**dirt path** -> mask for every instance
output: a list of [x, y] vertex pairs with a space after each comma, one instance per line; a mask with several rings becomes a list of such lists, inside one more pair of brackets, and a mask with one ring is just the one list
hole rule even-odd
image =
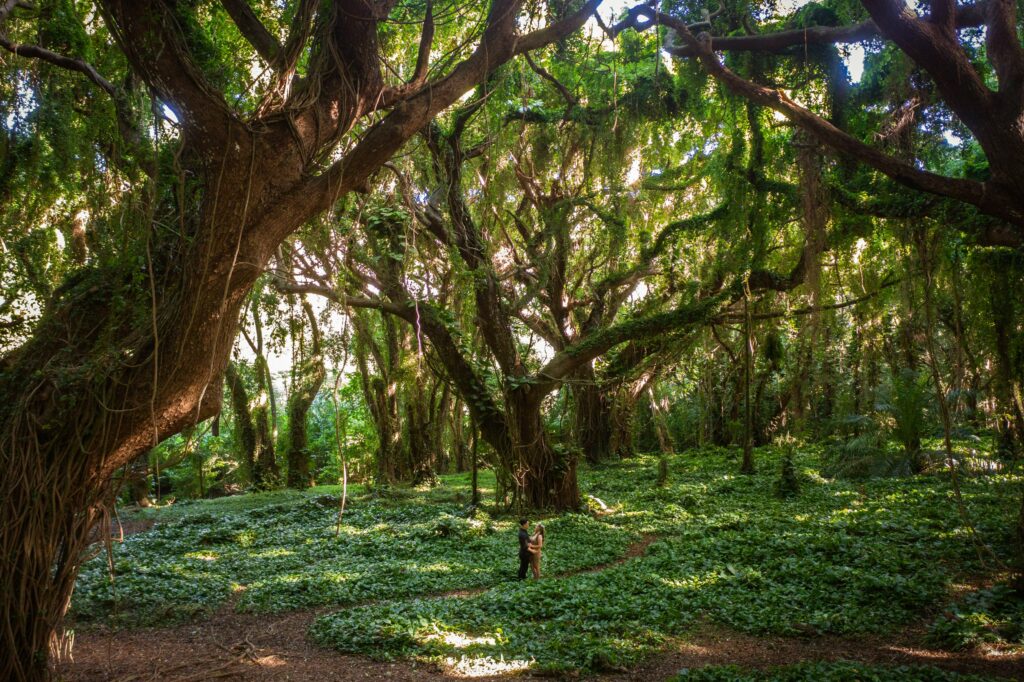
[[[202, 624], [114, 633], [98, 631], [80, 634], [75, 642], [75, 662], [62, 665], [62, 678], [68, 682], [166, 680], [170, 682], [196, 682], [215, 679], [264, 681], [283, 680], [310, 682], [321, 680], [452, 680], [436, 667], [407, 661], [379, 662], [362, 657], [344, 655], [314, 646], [305, 639], [306, 630], [323, 610], [272, 616], [222, 612]], [[880, 665], [930, 665], [951, 670], [1024, 680], [1024, 655], [987, 655], [983, 652], [947, 652], [928, 649], [919, 644], [919, 633], [908, 633], [890, 641], [875, 637], [825, 637], [805, 638], [757, 637], [709, 625], [669, 645], [665, 651], [633, 671], [599, 675], [597, 679], [608, 682], [650, 682], [667, 679], [683, 668], [730, 664], [757, 669], [803, 661], [853, 660]], [[487, 677], [474, 679], [499, 680], [510, 678]]]
[[[60, 664], [60, 679], [70, 682], [164, 680], [170, 682], [199, 682], [207, 680], [290, 680], [298, 682], [329, 680], [393, 680], [398, 682], [454, 679], [435, 667], [407, 661], [378, 662], [317, 647], [306, 640], [306, 631], [318, 615], [336, 610], [336, 606], [277, 615], [237, 613], [229, 603], [208, 620], [196, 624], [115, 632], [99, 629], [78, 633], [74, 646], [74, 659]], [[598, 679], [613, 682], [666, 680], [683, 668], [728, 664], [751, 668], [761, 668], [803, 661], [844, 659], [884, 665], [915, 664], [1024, 680], [1024, 654], [1009, 655], [996, 652], [950, 652], [927, 649], [921, 644], [924, 628], [910, 629], [896, 638], [827, 636], [807, 638], [760, 637], [739, 633], [718, 626], [706, 625], [677, 640], [634, 671], [598, 675]], [[642, 555], [658, 537], [648, 535], [632, 545], [621, 559], [557, 577], [604, 570]], [[483, 593], [484, 589], [447, 591], [433, 596], [458, 598]], [[481, 680], [508, 680], [508, 677], [477, 677]]]
[[820, 636], [806, 638], [766, 637], [749, 635], [718, 626], [708, 625], [672, 643], [663, 653], [654, 657], [634, 671], [600, 677], [609, 682], [665, 680], [684, 668], [695, 668], [708, 665], [735, 665], [745, 668], [761, 669], [807, 661], [826, 661], [847, 660], [879, 665], [927, 665], [963, 673], [970, 673], [1024, 680], [1024, 654], [982, 650], [953, 652], [931, 649], [922, 644], [924, 628], [914, 628], [889, 639], [873, 636], [848, 637]]

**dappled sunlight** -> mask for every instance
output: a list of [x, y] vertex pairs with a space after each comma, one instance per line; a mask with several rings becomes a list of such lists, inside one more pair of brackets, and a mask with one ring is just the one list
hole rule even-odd
[[426, 635], [422, 641], [431, 642], [436, 641], [458, 649], [463, 649], [473, 645], [481, 645], [492, 646], [496, 645], [497, 641], [494, 637], [482, 636], [475, 637], [455, 632], [437, 632]]
[[487, 677], [497, 675], [508, 675], [527, 671], [534, 666], [534, 661], [511, 659], [506, 659], [500, 656], [496, 659], [491, 657], [476, 657], [462, 656], [457, 659], [453, 657], [445, 657], [443, 661], [445, 667], [453, 676], [467, 678]]
[[293, 556], [297, 553], [293, 550], [281, 548], [273, 548], [249, 553], [249, 557], [256, 559], [263, 559], [281, 557]]
[[216, 561], [218, 557], [215, 553], [209, 552], [189, 552], [182, 556], [187, 559], [195, 559], [205, 561]]
[[[216, 604], [246, 584], [235, 605], [239, 611], [274, 612], [334, 605], [341, 608], [316, 620], [309, 633], [314, 642], [344, 651], [391, 657], [418, 657], [440, 663], [453, 675], [468, 677], [526, 670], [561, 671], [592, 667], [598, 651], [603, 665], [629, 665], [705, 619], [751, 634], [852, 634], [897, 628], [946, 600], [957, 568], [976, 561], [954, 507], [935, 503], [949, 498], [942, 480], [922, 479], [903, 489], [889, 479], [809, 485], [798, 499], [786, 502], [770, 495], [774, 450], [758, 450], [764, 472], [751, 477], [734, 476], [732, 463], [713, 452], [673, 457], [667, 486], [650, 486], [658, 459], [644, 456], [637, 461], [582, 473], [584, 490], [605, 502], [611, 513], [544, 518], [549, 533], [542, 581], [514, 582], [514, 521], [482, 512], [471, 518], [455, 504], [422, 500], [437, 490], [401, 499], [362, 498], [352, 506], [338, 539], [332, 532], [333, 510], [303, 501], [224, 517], [218, 525], [205, 521], [164, 526], [118, 549], [119, 587], [135, 601], [121, 600], [125, 614], [146, 601], [134, 591], [155, 585], [146, 596], [161, 599], [161, 614], [189, 615], [197, 605]], [[964, 481], [965, 496], [981, 510], [998, 504], [995, 486], [1017, 486], [1020, 477]], [[94, 586], [81, 591], [90, 604], [103, 604], [106, 583], [100, 566]], [[623, 563], [615, 563], [642, 534], [659, 538]], [[196, 582], [210, 589], [196, 594]]]
[[662, 576], [658, 577], [658, 581], [662, 584], [673, 589], [692, 590], [707, 588], [714, 585], [722, 580], [723, 574], [718, 571], [698, 575], [694, 575], [677, 578], [669, 578]]

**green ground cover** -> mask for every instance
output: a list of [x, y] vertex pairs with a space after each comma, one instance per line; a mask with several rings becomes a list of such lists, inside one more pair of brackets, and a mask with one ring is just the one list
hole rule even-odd
[[[803, 482], [799, 496], [783, 500], [772, 494], [780, 457], [773, 447], [758, 450], [759, 474], [739, 477], [734, 453], [722, 450], [689, 451], [670, 458], [668, 485], [657, 487], [658, 459], [644, 456], [582, 472], [580, 487], [612, 508], [600, 518], [574, 513], [547, 520], [546, 575], [570, 574], [522, 583], [511, 580], [516, 566], [514, 520], [509, 516], [466, 515], [467, 477], [444, 477], [443, 486], [429, 491], [397, 490], [383, 497], [357, 490], [346, 513], [340, 538], [335, 536], [334, 488], [203, 502], [147, 512], [163, 522], [115, 547], [116, 582], [111, 586], [103, 556], [82, 571], [73, 606], [77, 618], [140, 625], [191, 617], [220, 604], [237, 589], [239, 609], [268, 612], [323, 605], [347, 606], [315, 621], [310, 635], [323, 646], [385, 658], [412, 656], [441, 661], [459, 668], [597, 670], [634, 664], [672, 636], [681, 635], [702, 620], [757, 634], [890, 633], [925, 616], [940, 616], [952, 582], [986, 572], [953, 499], [947, 476], [831, 481], [818, 476], [820, 453], [814, 448], [799, 451], [796, 462]], [[1004, 473], [963, 477], [965, 507], [977, 533], [997, 554], [1008, 559], [1017, 496], [1024, 477]], [[658, 537], [643, 556], [593, 572], [572, 573], [619, 558], [644, 534]], [[1009, 633], [1022, 615], [1000, 598], [968, 605], [983, 612], [990, 602]], [[461, 588], [485, 588], [480, 593], [457, 598], [428, 596]]]
[[895, 667], [869, 666], [854, 662], [841, 661], [828, 663], [813, 662], [775, 668], [765, 671], [748, 671], [732, 666], [712, 666], [681, 672], [672, 682], [980, 682], [990, 678], [974, 675], [964, 675], [925, 666], [899, 666]]
[[[244, 611], [271, 612], [326, 605], [342, 605], [497, 585], [513, 577], [517, 566], [514, 521], [510, 518], [492, 519], [484, 512], [470, 519], [465, 503], [466, 476], [453, 476], [442, 486], [430, 491], [394, 490], [379, 496], [357, 489], [347, 507], [340, 534], [336, 530], [338, 487], [321, 487], [305, 492], [272, 492], [145, 510], [137, 516], [160, 521], [152, 530], [134, 535], [114, 547], [114, 582], [104, 555], [93, 560], [81, 572], [72, 607], [77, 621], [103, 620], [131, 626], [167, 623], [197, 617], [220, 605], [234, 592], [239, 592], [237, 607]], [[547, 552], [546, 565], [553, 572], [575, 571], [618, 558], [638, 536], [627, 529], [605, 524], [580, 513], [549, 520], [548, 529], [562, 540]]]

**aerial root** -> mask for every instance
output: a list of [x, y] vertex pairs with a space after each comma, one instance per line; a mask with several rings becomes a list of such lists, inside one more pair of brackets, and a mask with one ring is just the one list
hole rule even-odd
[[[113, 682], [151, 682], [155, 680], [163, 680], [167, 682], [202, 682], [231, 676], [242, 675], [242, 670], [238, 668], [248, 663], [262, 665], [259, 650], [247, 637], [229, 647], [219, 643], [215, 645], [226, 654], [190, 661], [170, 668], [154, 669], [150, 675], [133, 674], [118, 678]], [[187, 672], [198, 667], [199, 672]]]

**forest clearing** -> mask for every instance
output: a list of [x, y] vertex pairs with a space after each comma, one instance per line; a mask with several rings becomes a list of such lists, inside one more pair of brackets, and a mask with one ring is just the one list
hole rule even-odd
[[1016, 0], [490, 0], [0, 0], [0, 680], [404, 679], [537, 676], [679, 681], [1024, 679], [1024, 30]]
[[[691, 655], [695, 663], [746, 661], [762, 636], [768, 647], [788, 647], [783, 657], [767, 656], [768, 665], [845, 658], [866, 661], [883, 680], [893, 664], [938, 666], [985, 677], [1018, 677], [1024, 658], [1021, 605], [995, 585], [1001, 574], [963, 537], [968, 531], [949, 499], [952, 489], [942, 476], [923, 475], [910, 480], [830, 481], [819, 476], [820, 452], [815, 449], [795, 457], [800, 497], [785, 499], [774, 494], [780, 453], [767, 448], [757, 451], [768, 474], [737, 476], [738, 453], [713, 448], [669, 457], [668, 481], [658, 485], [659, 457], [645, 456], [583, 472], [580, 488], [606, 505], [604, 513], [560, 515], [545, 519], [549, 538], [540, 581], [515, 581], [515, 519], [465, 511], [471, 491], [467, 475], [445, 476], [439, 486], [374, 494], [355, 488], [338, 533], [338, 488], [320, 487], [306, 492], [264, 493], [137, 512], [158, 524], [115, 545], [113, 583], [102, 555], [83, 568], [70, 613], [88, 642], [99, 624], [129, 631], [157, 627], [147, 637], [161, 641], [168, 626], [180, 622], [202, 624], [219, 610], [264, 617], [232, 620], [238, 640], [262, 638], [257, 659], [283, 678], [292, 663], [268, 632], [286, 640], [307, 638], [316, 646], [385, 661], [418, 661], [460, 677], [522, 671], [629, 675], [628, 671], [659, 663], [671, 647], [703, 640], [708, 632], [734, 632], [742, 638], [725, 657]], [[984, 472], [963, 480], [964, 503], [997, 557], [1011, 555], [1012, 499], [1021, 476]], [[909, 669], [900, 680], [944, 679], [933, 669]], [[197, 661], [175, 661], [177, 677], [204, 672]], [[121, 666], [128, 655], [148, 671], [153, 659], [128, 651], [113, 656]], [[88, 655], [93, 673], [102, 670], [103, 647]], [[308, 678], [333, 674], [331, 659]], [[484, 496], [493, 495], [493, 476], [483, 479]], [[812, 669], [799, 679], [820, 679], [821, 670]], [[245, 675], [242, 664], [224, 670]], [[707, 674], [693, 679], [735, 679]]]

